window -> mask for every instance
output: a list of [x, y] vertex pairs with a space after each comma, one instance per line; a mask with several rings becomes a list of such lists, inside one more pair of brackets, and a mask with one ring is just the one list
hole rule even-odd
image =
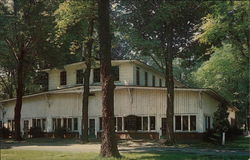
[[175, 130], [181, 130], [181, 116], [175, 116]]
[[153, 74], [152, 79], [152, 86], [155, 87], [155, 76]]
[[175, 130], [178, 131], [196, 131], [196, 116], [194, 115], [185, 115], [183, 116], [175, 116]]
[[60, 85], [66, 85], [67, 84], [66, 75], [66, 71], [62, 71], [61, 73], [60, 71]]
[[83, 84], [83, 82], [84, 74], [82, 69], [78, 70], [76, 72], [76, 84]]
[[32, 127], [37, 127], [36, 123], [37, 125], [36, 120], [37, 119], [32, 119]]
[[188, 131], [188, 124], [189, 126], [188, 121], [188, 116], [184, 116], [182, 117], [183, 121], [183, 131]]
[[148, 129], [148, 117], [143, 117], [143, 131], [149, 130]]
[[61, 119], [59, 117], [56, 122], [56, 129], [61, 128]]
[[196, 116], [190, 116], [190, 129], [191, 131], [195, 131], [196, 129]]
[[210, 120], [211, 122], [210, 117], [211, 116], [205, 116], [205, 126], [206, 130], [210, 130], [210, 124], [211, 126], [210, 122], [211, 124]]
[[0, 128], [3, 128], [3, 124], [1, 120], [0, 123]]
[[162, 87], [162, 79], [159, 79], [159, 86]]
[[137, 130], [142, 130], [142, 117], [137, 117]]
[[150, 130], [155, 130], [155, 116], [150, 116]]
[[65, 118], [63, 118], [63, 128], [67, 128], [67, 119]]
[[72, 118], [68, 118], [68, 120], [67, 127], [69, 131], [72, 131]]
[[100, 82], [100, 68], [95, 68], [94, 71], [94, 77], [93, 81], [96, 82]]
[[136, 127], [137, 122], [136, 124], [137, 117], [133, 115], [132, 115], [125, 117], [125, 130], [134, 130], [132, 131], [137, 130], [137, 125]]
[[41, 128], [41, 120], [39, 119], [37, 119], [37, 125], [36, 126], [40, 128]]
[[29, 121], [28, 120], [24, 120], [24, 131], [28, 131], [29, 127]]
[[139, 85], [140, 85], [140, 68], [138, 67], [136, 67], [136, 84]]
[[117, 117], [117, 131], [122, 131], [122, 117]]
[[112, 70], [113, 77], [114, 81], [119, 81], [119, 66], [112, 66], [111, 70]]
[[99, 129], [101, 132], [102, 128], [102, 117], [99, 117]]
[[46, 128], [46, 119], [42, 119], [42, 130], [44, 131]]
[[54, 131], [56, 128], [56, 119], [54, 117], [52, 120], [52, 127]]
[[145, 86], [148, 86], [148, 72], [145, 72], [145, 76], [144, 74], [145, 78]]
[[75, 118], [73, 119], [74, 123], [74, 130], [78, 130], [78, 118]]

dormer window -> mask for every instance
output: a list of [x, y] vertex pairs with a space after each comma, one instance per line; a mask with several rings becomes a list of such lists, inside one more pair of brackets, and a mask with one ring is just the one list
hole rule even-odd
[[153, 74], [152, 79], [152, 86], [155, 87], [155, 76]]
[[100, 82], [100, 68], [95, 68], [94, 71], [94, 78], [93, 80], [96, 84], [96, 82]]
[[76, 84], [83, 84], [83, 80], [84, 74], [82, 69], [78, 70], [76, 72]]
[[136, 84], [139, 85], [140, 85], [140, 68], [138, 67], [136, 67]]
[[112, 70], [113, 77], [114, 81], [119, 81], [119, 66], [112, 66], [111, 70]]
[[60, 85], [66, 85], [67, 84], [67, 80], [66, 71], [62, 71], [61, 73], [60, 71]]

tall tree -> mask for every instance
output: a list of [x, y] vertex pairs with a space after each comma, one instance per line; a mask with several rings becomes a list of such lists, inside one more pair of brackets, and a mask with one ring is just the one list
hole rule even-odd
[[88, 104], [90, 92], [89, 85], [90, 74], [91, 68], [93, 64], [94, 56], [92, 52], [93, 50], [93, 45], [95, 38], [94, 39], [95, 31], [95, 25], [97, 14], [96, 2], [91, 0], [75, 0], [71, 1], [66, 1], [60, 5], [58, 9], [55, 12], [58, 33], [57, 35], [62, 38], [63, 37], [68, 41], [74, 42], [70, 47], [72, 52], [77, 52], [79, 50], [85, 65], [83, 89], [82, 106], [82, 118], [81, 125], [83, 135], [81, 137], [84, 142], [88, 142]]
[[[8, 51], [4, 55], [11, 54], [14, 60], [14, 72], [16, 75], [15, 81], [16, 91], [16, 102], [14, 114], [15, 124], [15, 140], [22, 140], [21, 133], [20, 122], [21, 116], [22, 102], [22, 98], [25, 92], [29, 90], [26, 86], [26, 82], [29, 78], [29, 74], [40, 68], [45, 66], [48, 61], [48, 57], [54, 54], [47, 54], [54, 46], [48, 42], [48, 36], [51, 31], [49, 31], [50, 25], [45, 25], [51, 20], [49, 14], [49, 2], [45, 1], [26, 1], [22, 0], [18, 1], [14, 0], [13, 3], [9, 3], [9, 5], [1, 4], [0, 19], [6, 21], [0, 21], [2, 23], [0, 31], [1, 37], [0, 36], [1, 44], [0, 42], [2, 48]], [[2, 63], [0, 67], [3, 67]]]
[[195, 31], [195, 26], [200, 20], [202, 16], [201, 11], [205, 6], [195, 1], [167, 1], [163, 0], [159, 1], [147, 1], [143, 3], [136, 1], [127, 1], [123, 0], [121, 7], [121, 15], [124, 15], [120, 23], [128, 28], [125, 32], [129, 33], [130, 40], [134, 50], [138, 53], [141, 53], [145, 56], [149, 56], [161, 69], [165, 67], [165, 75], [167, 91], [167, 111], [166, 109], [167, 122], [166, 126], [167, 130], [167, 138], [169, 143], [171, 144], [175, 143], [173, 131], [174, 102], [174, 88], [173, 65], [173, 58], [184, 56], [183, 51], [193, 43], [192, 36]]
[[115, 89], [113, 77], [111, 71], [111, 46], [110, 23], [110, 18], [109, 11], [110, 7], [109, 0], [98, 0], [98, 14], [99, 30], [100, 58], [100, 64], [101, 64], [100, 68], [102, 88], [102, 115], [103, 123], [102, 125], [103, 129], [102, 136], [101, 153], [100, 153], [102, 157], [120, 157], [120, 155], [118, 149], [115, 135], [114, 120], [114, 87]]

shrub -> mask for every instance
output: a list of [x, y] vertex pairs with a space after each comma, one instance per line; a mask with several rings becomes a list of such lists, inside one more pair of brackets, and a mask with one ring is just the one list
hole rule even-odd
[[29, 132], [33, 139], [34, 138], [43, 137], [43, 133], [40, 127], [31, 127], [30, 130], [30, 132]]
[[232, 126], [234, 127], [230, 127], [226, 133], [226, 138], [230, 140], [233, 139], [238, 136], [243, 135], [243, 130], [238, 128], [237, 126]]
[[205, 141], [211, 143], [218, 144], [220, 141], [220, 136], [214, 129], [210, 129], [206, 131], [203, 138], [204, 140]]
[[5, 139], [9, 138], [10, 133], [11, 133], [9, 129], [4, 127], [0, 129], [0, 137], [1, 137]]

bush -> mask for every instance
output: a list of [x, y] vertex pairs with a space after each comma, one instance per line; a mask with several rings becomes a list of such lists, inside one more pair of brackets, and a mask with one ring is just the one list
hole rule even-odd
[[213, 129], [209, 129], [209, 130], [205, 132], [204, 137], [203, 136], [204, 141], [211, 143], [218, 144], [221, 140], [220, 139], [220, 135]]
[[65, 128], [57, 128], [55, 131], [55, 137], [62, 138], [64, 138], [64, 136], [67, 132], [67, 129]]
[[10, 133], [11, 133], [9, 129], [4, 127], [0, 129], [0, 137], [1, 137], [5, 139], [9, 138]]
[[40, 127], [31, 127], [30, 130], [30, 132], [29, 132], [33, 139], [34, 138], [43, 137], [43, 133]]
[[234, 127], [230, 127], [226, 133], [226, 138], [230, 140], [231, 139], [233, 139], [238, 136], [243, 135], [243, 130], [238, 128], [237, 126], [232, 126]]

